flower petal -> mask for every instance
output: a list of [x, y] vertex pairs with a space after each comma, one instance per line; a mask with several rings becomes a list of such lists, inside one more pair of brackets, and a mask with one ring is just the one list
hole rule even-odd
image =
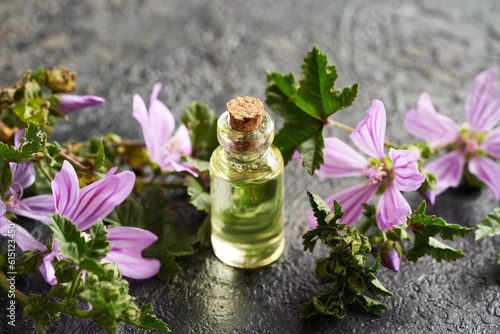
[[43, 257], [43, 261], [39, 268], [40, 272], [48, 284], [54, 285], [57, 283], [57, 279], [55, 275], [55, 271], [51, 264], [52, 260], [56, 257], [61, 260], [62, 256], [58, 250], [59, 243], [56, 241], [54, 241], [52, 247], [52, 251]]
[[55, 213], [54, 199], [52, 195], [40, 195], [22, 199], [19, 203], [19, 208], [9, 208], [9, 211], [17, 215], [27, 217], [41, 222], [47, 225], [51, 223], [49, 215]]
[[355, 143], [358, 148], [370, 156], [382, 160], [384, 157], [384, 141], [386, 125], [386, 113], [385, 108], [382, 102], [376, 99], [372, 101], [372, 107], [367, 111], [367, 115], [358, 125], [353, 133], [348, 137]]
[[162, 83], [156, 83], [153, 88], [152, 93], [150, 97], [149, 114], [150, 124], [151, 129], [153, 138], [157, 144], [157, 147], [166, 144], [168, 140], [172, 135], [175, 127], [175, 120], [173, 115], [167, 106], [157, 98], [159, 93], [162, 88]]
[[133, 98], [133, 117], [140, 123], [142, 131], [146, 146], [150, 156], [151, 161], [156, 161], [156, 143], [153, 137], [151, 126], [148, 113], [147, 108], [143, 100], [140, 96], [136, 94]]
[[[379, 185], [362, 184], [357, 186], [351, 187], [334, 194], [325, 199], [325, 203], [332, 208], [335, 199], [342, 207], [342, 211], [344, 212], [344, 216], [340, 219], [340, 223], [348, 225], [352, 225], [361, 214], [363, 211], [362, 203], [368, 203], [375, 193]], [[314, 216], [313, 212], [311, 212], [306, 219], [306, 224], [314, 228], [317, 224], [316, 218]]]
[[365, 158], [352, 148], [340, 139], [334, 137], [324, 138], [325, 146], [325, 162], [318, 171], [316, 170], [315, 174], [321, 176], [331, 178], [349, 177], [362, 175], [365, 168], [367, 167], [368, 163], [367, 159]]
[[489, 132], [488, 134], [484, 140], [481, 144], [481, 148], [485, 150], [488, 154], [495, 158], [500, 159], [500, 127], [498, 127]]
[[481, 156], [476, 155], [471, 158], [469, 162], [468, 167], [469, 171], [488, 186], [492, 192], [496, 200], [500, 200], [500, 168], [497, 163], [489, 158]]
[[112, 248], [102, 262], [116, 262], [123, 275], [129, 277], [136, 279], [145, 279], [153, 276], [157, 274], [160, 268], [161, 264], [157, 259], [151, 259], [142, 257], [142, 251], [156, 241], [158, 237], [149, 231], [143, 229], [132, 227], [116, 227], [108, 229], [108, 241], [112, 244]]
[[30, 250], [37, 250], [44, 251], [47, 249], [45, 245], [36, 240], [30, 233], [21, 226], [12, 222], [4, 217], [0, 217], [0, 235], [7, 236], [14, 235], [14, 239], [16, 243], [23, 252]]
[[417, 109], [410, 109], [407, 114], [404, 121], [404, 125], [408, 133], [420, 139], [446, 145], [455, 142], [459, 136], [459, 126], [454, 121], [447, 117], [436, 112], [429, 95], [424, 91], [420, 96], [417, 105]]
[[197, 178], [198, 174], [191, 169], [188, 164], [184, 165], [175, 161], [180, 159], [180, 155], [173, 154], [169, 152], [165, 147], [160, 148], [161, 161], [157, 162], [159, 165], [162, 171], [171, 171], [175, 170], [177, 172], [181, 172], [186, 171], [190, 173]]
[[461, 152], [453, 151], [431, 161], [423, 167], [424, 170], [435, 175], [437, 179], [437, 190], [436, 195], [438, 195], [450, 187], [457, 187], [460, 183], [462, 176], [465, 163], [465, 157]]
[[398, 190], [393, 186], [388, 186], [379, 199], [377, 206], [377, 222], [380, 229], [385, 231], [390, 229], [394, 226], [402, 224], [407, 221], [407, 216], [411, 214], [411, 209], [408, 203], [399, 190]]
[[14, 146], [17, 150], [20, 146], [22, 137], [24, 136], [25, 130], [26, 129], [22, 128], [17, 131], [14, 136]]
[[73, 220], [75, 211], [77, 208], [80, 196], [80, 191], [78, 179], [75, 171], [73, 167], [69, 162], [65, 160], [60, 172], [55, 175], [54, 179], [51, 183], [52, 191], [55, 204], [56, 212]]
[[114, 208], [125, 200], [129, 195], [133, 189], [135, 182], [135, 174], [129, 171], [124, 171], [115, 175], [116, 167], [109, 170], [106, 177], [87, 186], [80, 191], [80, 199], [77, 210], [75, 212], [73, 220], [80, 230], [85, 230], [95, 224], [98, 220], [106, 217]]
[[182, 155], [186, 156], [190, 156], [192, 153], [192, 146], [191, 141], [187, 127], [183, 124], [181, 124], [175, 133], [173, 137], [177, 142], [177, 151], [181, 153]]
[[420, 157], [418, 153], [407, 150], [395, 150], [391, 147], [388, 154], [393, 163], [393, 171], [395, 176], [393, 182], [395, 188], [401, 191], [413, 191], [418, 189], [425, 180], [425, 175], [421, 174], [418, 169], [417, 162]]
[[3, 216], [6, 212], [6, 207], [4, 203], [0, 200], [0, 216]]
[[82, 96], [78, 95], [66, 94], [62, 94], [57, 97], [61, 100], [55, 107], [65, 115], [67, 115], [75, 111], [87, 108], [87, 107], [96, 106], [104, 103], [105, 99], [97, 96], [89, 95], [84, 95]]
[[34, 167], [32, 162], [20, 163], [15, 163], [11, 162], [9, 163], [12, 173], [12, 180], [13, 184], [17, 183], [24, 189], [28, 188], [34, 183], [36, 179], [36, 175]]
[[500, 90], [496, 89], [497, 71], [493, 67], [478, 74], [473, 82], [467, 98], [465, 107], [466, 111], [466, 118], [471, 128], [472, 132], [484, 132], [493, 128], [500, 120]]

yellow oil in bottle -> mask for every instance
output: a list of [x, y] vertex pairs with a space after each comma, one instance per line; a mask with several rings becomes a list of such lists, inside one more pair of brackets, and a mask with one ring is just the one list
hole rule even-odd
[[210, 161], [212, 206], [211, 210], [212, 232], [211, 239], [214, 252], [219, 259], [232, 266], [243, 268], [255, 268], [267, 265], [277, 260], [284, 250], [284, 228], [283, 224], [284, 208], [283, 204], [284, 194], [284, 185], [283, 176], [284, 166], [282, 156], [278, 149], [271, 144], [274, 132], [272, 120], [266, 113], [259, 131], [251, 134], [253, 140], [261, 140], [254, 150], [245, 151], [243, 155], [230, 145], [234, 141], [224, 139], [230, 138], [234, 134], [227, 125], [223, 115], [219, 121], [219, 140], [223, 146], [218, 147], [213, 153]]

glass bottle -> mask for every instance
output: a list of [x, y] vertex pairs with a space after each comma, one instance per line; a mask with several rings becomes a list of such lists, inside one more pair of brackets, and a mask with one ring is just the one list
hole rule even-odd
[[212, 200], [211, 215], [212, 234], [211, 239], [214, 252], [220, 260], [232, 266], [242, 268], [256, 268], [270, 264], [279, 258], [284, 249], [284, 229], [283, 225], [284, 209], [284, 182], [283, 178], [284, 164], [280, 151], [272, 144], [274, 136], [274, 121], [263, 109], [262, 103], [257, 99], [245, 97], [256, 100], [262, 107], [261, 121], [256, 129], [249, 131], [236, 131], [229, 111], [224, 112], [219, 119], [217, 132], [220, 145], [213, 153], [210, 161], [211, 195]]

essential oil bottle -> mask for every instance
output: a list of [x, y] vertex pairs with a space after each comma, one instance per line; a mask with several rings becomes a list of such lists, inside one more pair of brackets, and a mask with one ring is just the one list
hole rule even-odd
[[284, 208], [284, 182], [283, 177], [284, 165], [281, 153], [272, 143], [274, 138], [274, 121], [265, 111], [261, 100], [252, 97], [240, 96], [227, 103], [227, 111], [218, 119], [218, 139], [220, 146], [213, 152], [210, 162], [211, 192], [211, 222], [212, 230], [211, 239], [215, 255], [222, 261], [232, 266], [242, 268], [255, 268], [267, 265], [278, 259], [284, 250], [284, 228], [283, 224]]

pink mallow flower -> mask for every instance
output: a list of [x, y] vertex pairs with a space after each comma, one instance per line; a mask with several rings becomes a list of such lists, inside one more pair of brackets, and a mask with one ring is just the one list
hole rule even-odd
[[104, 103], [105, 99], [97, 96], [89, 95], [82, 95], [62, 94], [57, 96], [60, 101], [55, 107], [63, 114], [66, 115], [85, 108], [99, 105]]
[[500, 168], [492, 158], [500, 159], [500, 127], [492, 129], [500, 120], [500, 91], [495, 86], [497, 79], [497, 71], [493, 67], [478, 74], [474, 80], [466, 100], [465, 109], [467, 122], [460, 127], [451, 119], [436, 112], [428, 94], [424, 92], [420, 95], [416, 109], [410, 109], [405, 118], [405, 128], [409, 133], [418, 138], [429, 141], [435, 146], [444, 147], [451, 145], [452, 151], [431, 161], [423, 167], [424, 171], [434, 174], [437, 178], [437, 192], [431, 189], [425, 196], [430, 199], [433, 205], [435, 196], [441, 193], [450, 187], [457, 187], [462, 179], [464, 167], [468, 163], [468, 170], [490, 188], [496, 200], [500, 200]]
[[[375, 193], [381, 193], [376, 209], [378, 226], [383, 230], [390, 230], [393, 226], [403, 224], [411, 213], [411, 208], [400, 191], [413, 191], [418, 189], [426, 177], [419, 173], [417, 165], [419, 154], [408, 150], [396, 150], [390, 147], [388, 157], [384, 153], [384, 140], [386, 125], [386, 113], [383, 103], [378, 100], [373, 100], [371, 108], [367, 111], [367, 115], [358, 125], [350, 138], [359, 149], [371, 157], [367, 159], [337, 137], [325, 138], [325, 162], [315, 174], [331, 178], [338, 178], [362, 175], [365, 180], [364, 184], [348, 188], [330, 196], [324, 201], [331, 207], [336, 199], [345, 213], [340, 222], [349, 225], [353, 224], [363, 211], [362, 203], [368, 203]], [[315, 216], [311, 212], [305, 222], [313, 227], [316, 223]]]
[[186, 171], [196, 176], [198, 175], [191, 169], [189, 164], [181, 162], [181, 156], [188, 156], [192, 154], [192, 147], [188, 131], [185, 125], [181, 124], [174, 135], [175, 124], [175, 120], [171, 112], [165, 104], [158, 100], [158, 95], [162, 88], [162, 83], [156, 83], [150, 97], [149, 111], [140, 95], [135, 95], [133, 99], [133, 116], [141, 125], [146, 147], [148, 151], [151, 161], [159, 166], [162, 171], [175, 171], [179, 172]]
[[[112, 168], [104, 178], [80, 189], [76, 172], [70, 163], [64, 161], [61, 171], [57, 174], [51, 184], [56, 212], [71, 219], [81, 231], [87, 230], [99, 220], [105, 218], [114, 208], [125, 200], [132, 191], [135, 181], [135, 175], [128, 170], [115, 175], [117, 168]], [[145, 279], [153, 276], [159, 271], [160, 263], [157, 259], [142, 258], [141, 252], [156, 241], [158, 237], [149, 231], [133, 227], [115, 227], [107, 229], [108, 239], [112, 246], [107, 256], [100, 262], [116, 262], [123, 275], [136, 279]], [[52, 251], [44, 256], [43, 262], [39, 269], [46, 281], [54, 285], [57, 281], [51, 262], [55, 257], [59, 259], [64, 258], [58, 249], [58, 242], [54, 241], [52, 247]], [[16, 239], [17, 244], [22, 250], [33, 249], [45, 250], [46, 248], [26, 232], [22, 239]], [[0, 227], [0, 233], [7, 230], [4, 223]], [[22, 227], [16, 225], [17, 233], [23, 231]], [[81, 232], [87, 237], [87, 233]]]

